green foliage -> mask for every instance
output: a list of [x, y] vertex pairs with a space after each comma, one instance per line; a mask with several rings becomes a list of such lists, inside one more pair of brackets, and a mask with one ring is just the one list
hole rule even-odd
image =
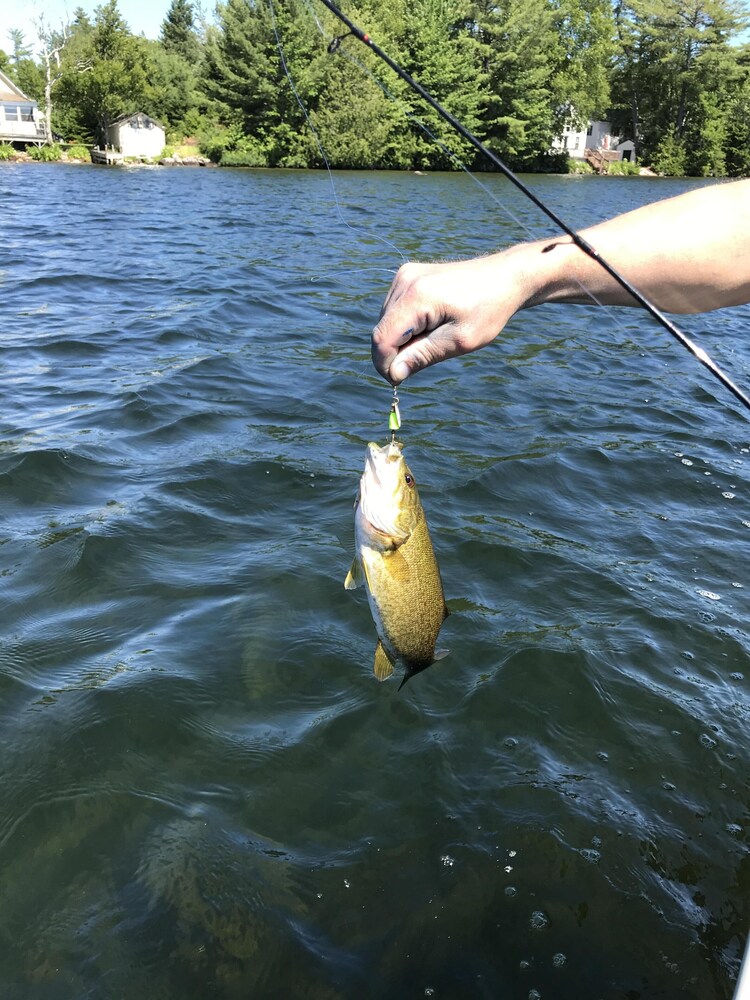
[[750, 176], [750, 45], [746, 45], [739, 55], [738, 66], [742, 75], [734, 92], [730, 97], [727, 105], [725, 154], [727, 171], [730, 176]]
[[657, 146], [651, 161], [652, 169], [659, 174], [666, 176], [684, 176], [686, 172], [687, 160], [687, 153], [683, 141], [677, 136], [675, 127], [670, 127], [667, 133]]
[[0, 144], [0, 161], [6, 161], [12, 158], [16, 152], [13, 146], [9, 144]]
[[221, 167], [263, 167], [268, 166], [265, 158], [259, 150], [235, 150], [224, 152], [219, 162]]
[[90, 160], [90, 151], [88, 147], [82, 144], [74, 144], [67, 148], [66, 152], [69, 159], [75, 159]]
[[27, 96], [38, 101], [43, 100], [44, 90], [44, 77], [41, 67], [32, 59], [33, 47], [26, 42], [24, 32], [19, 29], [12, 29], [7, 33], [12, 46], [11, 56], [1, 53], [4, 58], [0, 58], [0, 67]]
[[608, 164], [607, 170], [607, 174], [611, 176], [635, 176], [639, 175], [640, 169], [636, 162], [624, 160], [613, 161]]
[[168, 51], [157, 42], [142, 40], [141, 45], [144, 57], [144, 68], [147, 80], [143, 101], [152, 116], [167, 128], [178, 128], [192, 112], [196, 112], [196, 106], [199, 99], [197, 87], [198, 82], [195, 69], [183, 56], [174, 51]]
[[594, 173], [593, 167], [585, 160], [570, 157], [567, 161], [567, 169], [565, 172], [573, 174], [590, 175]]
[[614, 122], [625, 125], [626, 133], [639, 142], [639, 158], [657, 160], [673, 173], [679, 166], [693, 173], [722, 168], [722, 157], [719, 153], [728, 95], [733, 88], [737, 73], [737, 49], [730, 44], [747, 24], [747, 13], [740, 0], [623, 0], [616, 8], [620, 50], [613, 78]]
[[483, 61], [488, 73], [488, 96], [484, 118], [484, 129], [488, 144], [512, 166], [523, 169], [551, 146], [557, 107], [552, 83], [555, 69], [564, 54], [561, 42], [555, 30], [552, 10], [546, 0], [504, 0], [499, 5], [489, 1], [479, 6], [477, 23]]
[[60, 146], [56, 145], [46, 145], [44, 146], [27, 146], [26, 151], [32, 160], [43, 162], [55, 162], [60, 160], [62, 156], [62, 152]]
[[610, 0], [551, 0], [555, 32], [560, 42], [559, 57], [552, 80], [558, 109], [564, 114], [578, 117], [582, 124], [594, 119], [605, 118], [611, 100], [610, 87], [611, 68], [616, 50], [614, 17]]

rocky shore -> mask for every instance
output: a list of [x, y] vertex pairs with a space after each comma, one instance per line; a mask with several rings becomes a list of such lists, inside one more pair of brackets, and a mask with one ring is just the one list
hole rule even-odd
[[[153, 159], [145, 157], [128, 157], [118, 161], [116, 165], [125, 167], [144, 166], [164, 166], [187, 167], [195, 166], [202, 167], [216, 167], [214, 163], [206, 157], [199, 155], [180, 156], [177, 152], [169, 156]], [[25, 150], [17, 150], [1, 162], [18, 163], [30, 163], [41, 162], [35, 159]], [[93, 161], [89, 156], [83, 157], [69, 156], [67, 152], [63, 151], [60, 159], [46, 162], [59, 163], [89, 164]]]

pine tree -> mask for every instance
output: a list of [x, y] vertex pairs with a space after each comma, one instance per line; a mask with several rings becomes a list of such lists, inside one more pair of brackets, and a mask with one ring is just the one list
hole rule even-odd
[[20, 29], [15, 28], [9, 30], [7, 34], [12, 47], [11, 58], [16, 69], [22, 61], [32, 58], [33, 47], [25, 42], [25, 33]]
[[165, 49], [180, 56], [192, 65], [196, 64], [200, 55], [200, 47], [195, 27], [195, 17], [193, 5], [189, 0], [172, 0], [168, 11], [162, 24], [160, 40]]
[[489, 95], [485, 120], [487, 143], [510, 165], [521, 169], [535, 166], [550, 147], [552, 142], [558, 101], [553, 84], [555, 70], [561, 61], [563, 50], [559, 35], [555, 30], [553, 12], [545, 0], [504, 0], [501, 5], [489, 0], [484, 0], [477, 8], [476, 21], [483, 52], [483, 62], [489, 78]]

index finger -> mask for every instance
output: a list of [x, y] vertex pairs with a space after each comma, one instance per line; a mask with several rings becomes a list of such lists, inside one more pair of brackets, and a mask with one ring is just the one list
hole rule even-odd
[[[399, 322], [398, 310], [395, 308], [384, 313], [372, 334], [371, 352], [373, 363], [377, 371], [388, 381], [392, 381], [389, 373], [392, 365], [401, 350], [415, 336], [422, 331], [418, 325], [418, 319], [411, 319], [405, 318]], [[411, 321], [410, 327], [405, 325]]]

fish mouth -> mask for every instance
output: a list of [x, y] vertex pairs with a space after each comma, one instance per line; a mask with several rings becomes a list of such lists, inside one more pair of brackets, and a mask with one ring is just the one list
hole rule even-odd
[[372, 442], [368, 443], [364, 470], [360, 484], [360, 507], [365, 518], [373, 530], [384, 537], [404, 538], [404, 534], [397, 524], [398, 509], [394, 508], [392, 498], [394, 494], [398, 473], [394, 466], [401, 457], [401, 443], [394, 440], [382, 447]]
[[384, 475], [389, 463], [397, 460], [402, 454], [402, 444], [394, 439], [384, 446], [380, 446], [373, 442], [368, 443], [366, 459], [366, 473], [370, 473], [380, 487], [385, 486]]

